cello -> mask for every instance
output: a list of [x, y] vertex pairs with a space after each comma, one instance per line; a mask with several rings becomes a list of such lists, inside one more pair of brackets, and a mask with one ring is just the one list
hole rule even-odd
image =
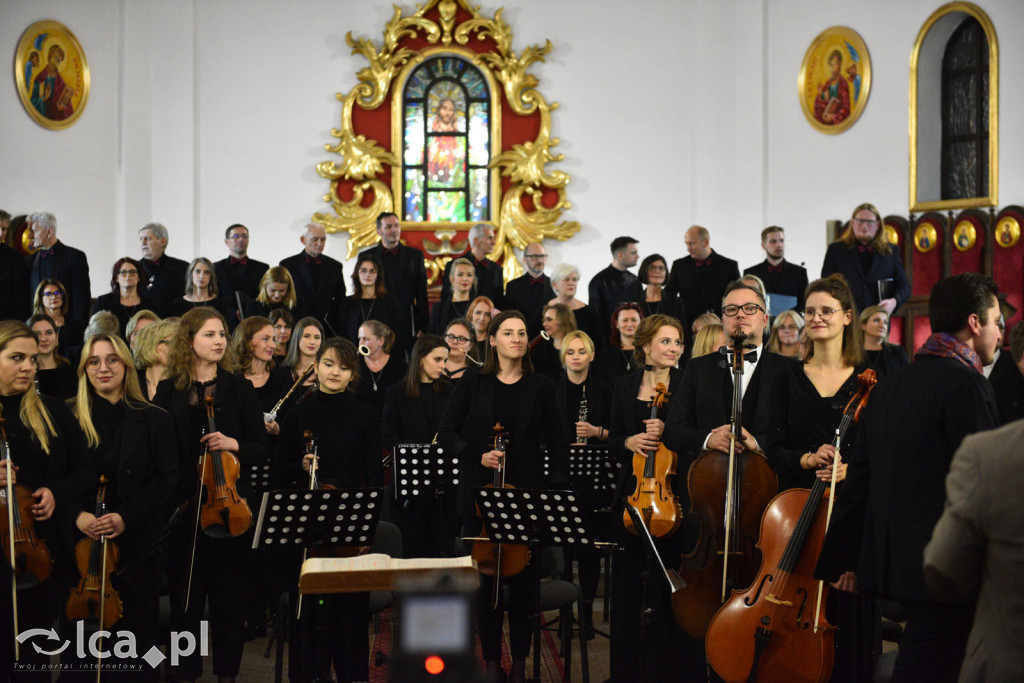
[[[746, 681], [825, 682], [831, 675], [834, 657], [834, 628], [825, 618], [822, 606], [829, 589], [812, 577], [827, 529], [835, 496], [829, 493], [830, 486], [824, 479], [816, 479], [812, 489], [794, 489], [782, 492], [773, 499], [763, 516], [759, 546], [765, 559], [755, 581], [744, 591], [736, 591], [714, 617], [707, 631], [706, 650], [708, 661], [719, 676], [729, 683]], [[832, 468], [831, 490], [834, 492], [840, 445], [850, 425], [857, 421], [877, 380], [873, 370], [867, 369], [858, 376], [859, 390], [847, 404], [833, 441], [837, 456]]]
[[[514, 576], [523, 571], [530, 562], [530, 552], [528, 547], [520, 544], [500, 543], [490, 542], [485, 526], [480, 533], [482, 540], [474, 540], [471, 556], [477, 563], [480, 574], [494, 577], [492, 595], [492, 607], [497, 608], [501, 589], [501, 576]], [[507, 450], [508, 440], [508, 433], [500, 422], [494, 425], [494, 449], [504, 454]], [[487, 487], [500, 488], [514, 488], [505, 482], [506, 467], [504, 455], [499, 460], [498, 467], [494, 471], [492, 484]], [[482, 517], [478, 506], [477, 514]]]
[[[627, 502], [639, 512], [652, 537], [663, 538], [674, 534], [682, 522], [682, 512], [678, 499], [673, 492], [673, 480], [676, 474], [677, 454], [666, 447], [663, 443], [659, 443], [657, 448], [633, 454], [633, 473], [637, 483], [636, 489]], [[669, 393], [664, 383], [657, 383], [651, 403], [651, 419], [657, 419], [659, 409], [667, 404]], [[635, 535], [639, 534], [628, 511], [623, 512], [623, 520], [626, 530]]]
[[728, 454], [715, 450], [706, 450], [691, 464], [688, 474], [688, 486], [692, 512], [700, 517], [700, 535], [694, 550], [682, 557], [679, 574], [688, 588], [672, 593], [673, 612], [681, 628], [693, 638], [703, 639], [712, 617], [726, 600], [731, 585], [747, 586], [751, 583], [760, 564], [760, 551], [756, 548], [761, 516], [778, 487], [776, 476], [763, 454], [745, 449], [737, 453], [736, 444], [743, 441], [741, 389], [745, 354], [753, 345], [745, 344], [745, 337], [741, 334], [732, 339], [731, 349], [721, 351], [731, 358], [733, 386], [730, 449]]

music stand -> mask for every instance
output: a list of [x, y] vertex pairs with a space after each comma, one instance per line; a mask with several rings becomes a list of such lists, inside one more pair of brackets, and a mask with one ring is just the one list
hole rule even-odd
[[441, 554], [450, 554], [450, 543], [444, 540], [452, 535], [452, 529], [446, 529], [446, 520], [459, 483], [459, 459], [457, 455], [448, 453], [440, 446], [435, 444], [397, 444], [394, 449], [393, 477], [395, 502], [403, 513], [415, 502], [424, 503], [435, 502], [432, 512], [436, 519], [437, 540], [440, 545], [433, 548]]
[[[251, 548], [283, 549], [319, 546], [336, 547], [352, 547], [371, 546], [374, 537], [384, 495], [380, 488], [314, 490], [289, 489], [264, 492]], [[328, 651], [329, 633], [323, 621], [317, 600], [313, 603], [318, 637], [314, 656], [316, 673], [314, 681], [320, 683], [331, 681], [331, 661]]]
[[[522, 489], [482, 488], [477, 491], [478, 508], [489, 536], [493, 542], [530, 545], [533, 558], [538, 556], [537, 549], [541, 544], [572, 548], [593, 546], [592, 540], [581, 513], [582, 509], [575, 493], [570, 491]], [[577, 603], [581, 627], [580, 652], [583, 681], [589, 681], [589, 666], [585, 631], [587, 627], [582, 591], [579, 591]], [[539, 656], [536, 650], [540, 637], [535, 634], [534, 678], [540, 680]], [[539, 625], [540, 616], [538, 604], [537, 617]], [[538, 572], [538, 602], [540, 576]]]

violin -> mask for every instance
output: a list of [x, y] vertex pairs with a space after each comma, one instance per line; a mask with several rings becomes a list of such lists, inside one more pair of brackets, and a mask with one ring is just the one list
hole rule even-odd
[[[112, 628], [123, 616], [123, 606], [118, 591], [111, 585], [111, 577], [117, 569], [120, 553], [116, 543], [103, 537], [99, 540], [84, 538], [78, 541], [75, 547], [75, 559], [81, 578], [77, 586], [71, 590], [66, 606], [66, 616], [71, 621], [85, 620], [95, 622], [99, 631]], [[95, 517], [100, 518], [107, 512], [105, 503], [107, 476], [101, 476], [96, 498]]]
[[53, 561], [46, 542], [36, 535], [32, 508], [35, 502], [31, 491], [25, 486], [13, 483], [13, 468], [4, 426], [4, 419], [0, 417], [0, 455], [6, 468], [7, 486], [0, 490], [0, 504], [7, 514], [0, 515], [0, 533], [5, 557], [9, 559], [16, 582], [17, 589], [27, 589], [45, 581], [52, 573]]
[[[205, 500], [200, 507], [200, 519], [202, 531], [213, 538], [224, 538], [230, 536], [238, 536], [246, 532], [252, 524], [252, 514], [247, 502], [238, 492], [237, 483], [240, 473], [240, 462], [235, 455], [227, 451], [211, 452], [206, 448], [200, 462], [200, 478], [202, 488], [205, 492]], [[205, 397], [209, 433], [216, 433], [212, 395]]]
[[[713, 618], [707, 630], [706, 651], [709, 662], [719, 676], [730, 683], [757, 680], [825, 683], [830, 677], [834, 661], [834, 627], [825, 618], [822, 602], [827, 599], [828, 586], [812, 577], [827, 529], [835, 496], [829, 493], [830, 484], [817, 478], [811, 489], [794, 489], [782, 492], [773, 499], [764, 514], [758, 546], [765, 558], [756, 580], [744, 591], [735, 591]], [[873, 370], [868, 369], [858, 376], [859, 390], [847, 403], [833, 442], [837, 455], [833, 465], [831, 488], [834, 492], [840, 445], [850, 425], [857, 421], [877, 381]]]
[[691, 503], [691, 512], [700, 518], [700, 535], [694, 550], [682, 557], [679, 574], [688, 587], [672, 594], [674, 616], [682, 629], [693, 638], [703, 639], [711, 619], [726, 600], [731, 586], [749, 586], [760, 567], [760, 552], [756, 547], [762, 514], [778, 488], [777, 478], [764, 455], [750, 450], [736, 451], [737, 442], [742, 443], [742, 382], [744, 354], [753, 345], [746, 345], [744, 337], [740, 335], [732, 340], [732, 348], [724, 352], [731, 357], [733, 386], [730, 446], [728, 454], [715, 450], [706, 450], [691, 464], [688, 474], [688, 487]]
[[[474, 542], [471, 555], [477, 563], [479, 572], [484, 575], [494, 577], [492, 596], [492, 606], [496, 608], [499, 603], [501, 576], [513, 576], [523, 571], [530, 562], [529, 547], [521, 544], [497, 543], [485, 540]], [[498, 467], [494, 471], [492, 488], [515, 488], [505, 482], [506, 469], [504, 452], [506, 452], [508, 443], [508, 432], [499, 422], [494, 425], [494, 450], [500, 451], [503, 455], [499, 460]], [[479, 535], [484, 538], [488, 538], [486, 524]], [[482, 518], [478, 505], [477, 514]]]
[[[640, 514], [652, 537], [657, 538], [667, 537], [676, 532], [682, 521], [681, 506], [672, 488], [677, 466], [677, 454], [660, 443], [657, 448], [633, 454], [633, 473], [637, 482], [636, 491], [628, 498], [628, 505], [632, 505]], [[658, 410], [667, 404], [669, 394], [664, 383], [657, 383], [651, 403], [651, 419], [657, 419]], [[626, 529], [635, 535], [639, 533], [627, 511], [623, 513], [623, 519]]]

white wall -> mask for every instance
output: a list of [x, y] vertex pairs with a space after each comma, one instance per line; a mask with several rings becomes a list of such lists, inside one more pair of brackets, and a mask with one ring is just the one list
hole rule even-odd
[[[768, 223], [787, 227], [790, 258], [816, 271], [825, 250], [825, 220], [846, 217], [855, 204], [872, 200], [885, 214], [908, 212], [907, 86], [910, 53], [917, 31], [939, 1], [824, 3], [813, 0], [648, 0], [628, 10], [612, 0], [505, 0], [516, 51], [551, 38], [554, 48], [546, 63], [534, 66], [544, 96], [561, 103], [552, 124], [567, 160], [557, 166], [571, 174], [569, 217], [584, 227], [570, 242], [548, 244], [552, 263], [568, 259], [581, 266], [585, 279], [608, 262], [607, 242], [619, 233], [639, 237], [642, 255], [657, 250], [670, 259], [683, 255], [682, 231], [696, 221], [712, 230], [712, 246], [746, 266], [762, 259], [757, 234]], [[39, 19], [58, 19], [75, 31], [89, 58], [93, 85], [86, 111], [71, 129], [54, 132], [39, 128], [24, 111], [10, 82], [0, 90], [0, 207], [17, 214], [43, 208], [57, 213], [62, 240], [86, 250], [93, 265], [93, 293], [105, 291], [107, 266], [124, 253], [137, 255], [136, 230], [153, 219], [172, 229], [171, 254], [221, 256], [223, 228], [236, 221], [251, 226], [253, 257], [272, 262], [299, 250], [298, 235], [311, 213], [328, 209], [321, 199], [329, 184], [314, 173], [342, 113], [334, 93], [351, 89], [365, 60], [344, 45], [345, 32], [379, 41], [392, 3], [378, 0], [305, 0], [293, 3], [213, 0], [5, 0], [0, 6], [0, 52], [11, 56], [24, 28]], [[869, 101], [860, 121], [842, 135], [822, 135], [806, 124], [797, 98], [796, 77], [806, 47], [823, 28], [846, 24], [859, 32], [869, 47], [874, 73]], [[1024, 135], [1024, 120], [1009, 116], [1023, 105], [1024, 44], [1010, 40], [1024, 29], [1019, 0], [982, 2], [1000, 37], [1001, 111], [1000, 204], [1022, 203], [1024, 168], [1013, 152]], [[330, 237], [327, 253], [344, 257], [344, 236]], [[482, 10], [490, 16], [501, 4], [484, 1]]]

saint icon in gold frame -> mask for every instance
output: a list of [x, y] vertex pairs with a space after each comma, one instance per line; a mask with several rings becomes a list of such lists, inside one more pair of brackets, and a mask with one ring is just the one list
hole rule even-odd
[[90, 72], [83, 49], [74, 34], [61, 23], [48, 20], [34, 23], [21, 35], [15, 54], [15, 80], [21, 102], [32, 119], [45, 128], [57, 130], [69, 127], [80, 117], [88, 99], [90, 84]]
[[858, 34], [850, 28], [837, 26], [827, 29], [817, 36], [806, 51], [798, 76], [798, 93], [803, 112], [809, 123], [820, 132], [828, 134], [838, 134], [849, 128], [858, 120], [864, 109], [869, 95], [872, 75], [870, 58], [866, 44]]

